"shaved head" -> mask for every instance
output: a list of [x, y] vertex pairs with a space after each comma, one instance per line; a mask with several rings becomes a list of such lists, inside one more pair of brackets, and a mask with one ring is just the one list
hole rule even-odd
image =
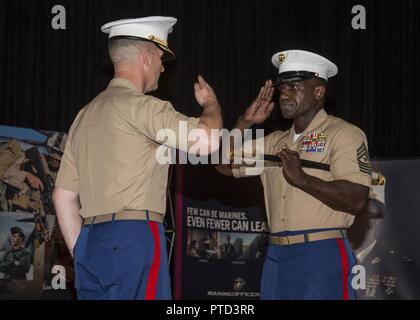
[[310, 80], [314, 86], [324, 86], [326, 89], [327, 87], [328, 82], [324, 79], [319, 77], [317, 77], [310, 79]]
[[153, 43], [146, 41], [137, 40], [131, 39], [126, 39], [123, 38], [119, 39], [111, 39], [109, 42], [109, 53], [112, 63], [116, 65], [128, 63], [129, 64], [135, 61], [136, 57], [140, 54], [146, 50], [159, 50]]
[[158, 87], [158, 82], [160, 75], [164, 70], [162, 62], [163, 50], [159, 49], [155, 44], [149, 41], [143, 40], [123, 38], [111, 39], [109, 42], [109, 54], [114, 67], [114, 77], [119, 78], [125, 78], [129, 80], [137, 86], [141, 92], [145, 93], [156, 90]]

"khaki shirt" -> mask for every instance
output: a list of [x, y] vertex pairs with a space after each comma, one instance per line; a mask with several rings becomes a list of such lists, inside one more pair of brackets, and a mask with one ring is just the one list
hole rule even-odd
[[[308, 127], [294, 143], [294, 127], [284, 132], [276, 131], [264, 138], [264, 152], [268, 154], [275, 154], [281, 151], [282, 147], [286, 144], [290, 149], [300, 153], [300, 158], [323, 163], [330, 165], [330, 172], [317, 169], [303, 168], [306, 173], [319, 178], [325, 181], [344, 180], [370, 187], [371, 181], [371, 170], [365, 134], [359, 128], [338, 118], [329, 115], [322, 109], [317, 114]], [[269, 167], [265, 166], [260, 176], [264, 189], [265, 201], [267, 216], [271, 232], [292, 231], [331, 228], [349, 228], [353, 222], [354, 216], [343, 212], [335, 211], [311, 195], [289, 184], [284, 177], [281, 167]], [[246, 176], [245, 167], [233, 169], [234, 177], [241, 177]]]
[[27, 191], [29, 187], [25, 183], [27, 172], [21, 170], [21, 166], [26, 160], [25, 154], [22, 149], [20, 145], [17, 141], [13, 139], [4, 144], [0, 146], [0, 179], [9, 184], [21, 190]]
[[[84, 108], [80, 111], [71, 127], [56, 182], [56, 186], [79, 194], [81, 209], [80, 214], [83, 218], [117, 212], [121, 210], [148, 210], [164, 214], [166, 210], [166, 192], [169, 164], [159, 164], [156, 159], [156, 151], [162, 145], [155, 141], [158, 131], [164, 128], [173, 130], [178, 138], [179, 121], [187, 121], [187, 132], [197, 127], [200, 118], [190, 118], [176, 111], [169, 102], [160, 100], [151, 96], [142, 94], [130, 81], [120, 78], [115, 78], [110, 83], [107, 89], [101, 93]], [[167, 140], [164, 145], [175, 148], [180, 146], [179, 141]]]

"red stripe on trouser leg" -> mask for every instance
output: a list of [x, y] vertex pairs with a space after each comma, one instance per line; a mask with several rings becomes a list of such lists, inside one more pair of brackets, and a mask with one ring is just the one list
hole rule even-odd
[[152, 233], [154, 240], [154, 254], [151, 268], [149, 273], [146, 291], [145, 300], [154, 300], [156, 297], [156, 286], [158, 278], [159, 269], [160, 263], [160, 242], [158, 228], [158, 224], [155, 222], [149, 222]]
[[343, 295], [343, 300], [348, 300], [349, 298], [348, 278], [349, 268], [349, 263], [346, 249], [344, 243], [342, 239], [337, 239], [337, 243], [339, 248], [341, 260], [342, 268], [342, 275]]

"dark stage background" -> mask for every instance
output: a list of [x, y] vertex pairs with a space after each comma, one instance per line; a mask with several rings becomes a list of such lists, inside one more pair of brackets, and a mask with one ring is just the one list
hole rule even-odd
[[[105, 87], [112, 76], [112, 70], [107, 54], [107, 36], [100, 32], [100, 26], [107, 22], [118, 19], [151, 15], [171, 15], [179, 19], [168, 41], [177, 55], [177, 60], [167, 65], [166, 71], [161, 78], [161, 88], [154, 94], [161, 98], [170, 100], [179, 111], [196, 116], [200, 114], [200, 108], [195, 102], [192, 87], [197, 74], [201, 72], [214, 87], [224, 109], [225, 126], [230, 128], [255, 95], [265, 79], [275, 77], [275, 70], [270, 61], [272, 54], [285, 49], [303, 49], [317, 52], [329, 58], [339, 66], [339, 74], [330, 81], [329, 99], [326, 107], [327, 111], [359, 126], [367, 133], [371, 157], [407, 157], [420, 155], [419, 123], [420, 115], [417, 111], [419, 96], [419, 33], [420, 0], [406, 0], [389, 2], [352, 0], [335, 1], [229, 0], [153, 0], [148, 1], [74, 0], [7, 0], [1, 2], [0, 19], [0, 124], [61, 131], [67, 131], [77, 112]], [[367, 16], [367, 30], [355, 30], [351, 27], [352, 7], [358, 4], [365, 5]], [[66, 30], [55, 30], [51, 27], [52, 7], [59, 4], [66, 8]], [[290, 125], [279, 120], [280, 115], [277, 109], [263, 127], [269, 131]]]

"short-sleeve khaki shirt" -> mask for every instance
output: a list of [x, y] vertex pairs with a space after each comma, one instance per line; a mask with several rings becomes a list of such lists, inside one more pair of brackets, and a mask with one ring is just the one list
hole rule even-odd
[[[176, 111], [169, 102], [139, 92], [133, 83], [123, 78], [114, 78], [106, 89], [80, 111], [71, 127], [56, 182], [56, 186], [79, 194], [81, 209], [80, 215], [84, 218], [117, 212], [121, 210], [148, 210], [164, 214], [166, 210], [166, 190], [169, 164], [160, 164], [156, 159], [156, 151], [162, 145], [156, 142], [158, 132], [162, 129], [170, 129], [179, 138], [179, 122], [185, 120], [188, 133], [198, 125], [199, 118], [188, 117]], [[167, 139], [164, 145], [175, 148], [182, 143]]]
[[[371, 167], [365, 134], [357, 127], [341, 119], [328, 115], [323, 108], [316, 115], [306, 130], [294, 142], [294, 127], [284, 132], [276, 131], [264, 138], [264, 152], [268, 154], [277, 154], [285, 144], [289, 149], [299, 152], [301, 159], [310, 160], [330, 165], [330, 171], [308, 168], [303, 168], [304, 171], [325, 181], [344, 180], [370, 187], [371, 181]], [[354, 216], [344, 212], [335, 211], [311, 195], [289, 184], [286, 180], [280, 167], [266, 166], [260, 176], [264, 189], [265, 202], [268, 221], [272, 233], [284, 231], [294, 231], [331, 228], [349, 228], [354, 220]], [[234, 177], [246, 177], [245, 167], [233, 169]]]

